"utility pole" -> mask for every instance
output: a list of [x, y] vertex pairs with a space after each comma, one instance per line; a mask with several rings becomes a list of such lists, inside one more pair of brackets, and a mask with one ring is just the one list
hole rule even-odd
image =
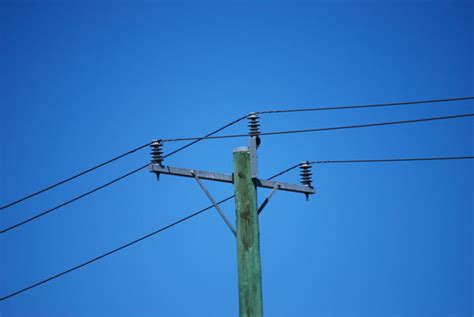
[[[260, 144], [259, 119], [257, 113], [250, 113], [248, 117], [249, 125], [249, 140], [248, 147], [239, 147], [233, 151], [233, 161], [234, 171], [232, 175], [163, 165], [163, 157], [162, 144], [159, 140], [151, 142], [152, 159], [148, 170], [156, 174], [158, 181], [160, 174], [171, 175], [194, 178], [214, 206], [223, 220], [237, 240], [238, 285], [239, 295], [239, 311], [241, 317], [259, 317], [263, 316], [262, 286], [260, 252], [259, 221], [258, 217], [260, 213], [267, 204], [274, 193], [279, 190], [301, 193], [305, 194], [306, 198], [315, 193], [312, 184], [310, 165], [304, 161], [300, 166], [301, 185], [262, 179], [258, 179], [257, 149]], [[203, 184], [202, 179], [234, 184], [236, 212], [236, 230], [231, 224], [215, 199]], [[272, 189], [270, 193], [257, 209], [257, 187]]]
[[238, 273], [239, 303], [240, 316], [252, 317], [251, 316], [259, 317], [263, 316], [262, 292], [261, 269], [260, 250], [259, 227], [259, 222], [257, 210], [257, 194], [256, 187], [251, 176], [251, 167], [250, 154], [248, 148], [237, 148], [233, 154], [236, 216], [237, 232], [237, 251]]

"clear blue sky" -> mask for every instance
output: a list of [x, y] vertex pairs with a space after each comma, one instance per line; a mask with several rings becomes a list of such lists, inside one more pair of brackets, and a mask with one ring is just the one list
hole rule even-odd
[[[139, 4], [95, 2], [12, 2], [3, 0], [0, 4], [1, 55], [0, 132], [0, 203], [6, 203], [157, 137], [200, 136], [248, 112], [275, 108], [325, 106], [442, 98], [474, 95], [474, 5], [472, 1], [322, 2], [303, 3], [262, 1], [254, 3], [194, 2], [143, 2]], [[264, 307], [265, 316], [448, 316], [465, 317], [473, 314], [473, 163], [468, 161], [371, 165], [319, 165], [314, 172], [318, 194], [306, 202], [302, 194], [277, 193], [260, 217]], [[0, 316], [234, 316], [238, 315], [236, 243], [214, 209], [110, 257], [0, 303]], [[210, 204], [193, 180], [162, 176], [160, 183], [150, 172], [144, 171], [0, 237], [1, 296], [55, 274], [174, 221]], [[393, 157], [473, 155], [473, 119], [309, 134], [264, 137], [260, 151], [260, 176], [265, 177], [304, 160], [387, 158]], [[262, 118], [262, 131], [310, 128], [406, 119], [472, 112], [473, 102], [267, 116]], [[147, 149], [87, 176], [2, 212], [0, 219], [2, 229], [148, 162]], [[231, 173], [233, 148], [246, 144], [246, 139], [204, 141], [164, 161], [169, 165]], [[206, 183], [217, 200], [233, 193], [232, 185]], [[235, 220], [234, 203], [222, 205], [230, 219]], [[246, 133], [244, 121], [226, 132]], [[298, 183], [296, 171], [280, 179]], [[171, 143], [163, 149], [168, 153], [181, 144]], [[269, 191], [260, 189], [261, 200]]]

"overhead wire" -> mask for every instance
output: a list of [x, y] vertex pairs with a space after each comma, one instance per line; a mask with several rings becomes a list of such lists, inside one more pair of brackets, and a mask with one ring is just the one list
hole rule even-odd
[[[315, 132], [348, 129], [390, 125], [399, 124], [416, 123], [440, 120], [444, 120], [461, 118], [474, 116], [474, 114], [461, 114], [459, 115], [444, 116], [398, 121], [384, 122], [359, 125], [341, 126], [335, 127], [285, 131], [267, 132], [268, 133], [263, 132], [259, 135], [265, 135], [288, 134], [296, 133]], [[27, 219], [0, 231], [0, 234], [5, 233], [31, 221], [50, 213], [90, 194], [108, 186], [137, 172], [142, 169], [146, 168], [149, 165], [147, 164], [133, 171], [119, 177], [109, 182], [59, 205]], [[203, 137], [195, 138], [167, 139], [160, 141], [165, 142], [189, 140], [193, 140], [192, 145], [202, 140], [209, 139], [213, 139], [230, 138], [248, 136], [248, 134], [229, 135], [219, 136], [212, 136], [212, 135], [221, 131], [227, 127], [236, 123], [247, 117], [244, 116], [214, 131]], [[166, 156], [169, 156], [191, 145], [188, 144], [184, 146]]]
[[319, 164], [342, 164], [365, 163], [387, 163], [404, 162], [427, 161], [435, 161], [458, 160], [463, 160], [474, 159], [474, 156], [452, 156], [448, 157], [423, 157], [401, 158], [379, 159], [364, 159], [342, 160], [327, 160], [311, 161], [307, 161], [293, 165], [275, 176], [279, 176], [289, 172], [299, 167], [304, 163], [312, 165]]
[[171, 152], [163, 157], [164, 158], [168, 157], [177, 153], [201, 141], [206, 139], [211, 136], [241, 121], [247, 118], [247, 115], [243, 115], [245, 116], [240, 117], [237, 119], [212, 132], [202, 137], [195, 138], [194, 141], [179, 148]]
[[[115, 253], [138, 243], [146, 239], [156, 235], [160, 233], [194, 217], [214, 207], [214, 205], [210, 205], [193, 213], [174, 222], [149, 233], [129, 242], [93, 258], [78, 265], [74, 266], [59, 273], [51, 276], [38, 282], [32, 284], [21, 289], [8, 294], [2, 297], [0, 297], [0, 301], [3, 301], [27, 291], [65, 275], [86, 266]], [[282, 175], [290, 170], [289, 168], [270, 177], [269, 179], [273, 179], [277, 177]], [[230, 200], [236, 196], [233, 195], [221, 200], [217, 204], [219, 205]]]
[[[132, 241], [122, 245], [94, 258], [59, 273], [45, 279], [2, 297], [0, 297], [0, 301], [2, 301], [20, 294], [31, 289], [41, 285], [86, 266], [126, 248], [131, 246], [173, 227], [202, 213], [210, 209], [212, 209], [213, 205], [206, 206], [207, 207], [197, 211], [172, 223], [156, 230]], [[342, 160], [310, 161], [306, 163], [313, 164], [344, 163], [362, 163], [389, 162], [412, 161], [422, 161], [445, 160], [474, 159], [474, 156], [459, 156], [457, 157], [443, 157], [405, 158], [387, 159], [365, 160]], [[270, 180], [283, 175], [300, 166], [300, 164], [296, 164], [268, 178], [271, 179]], [[232, 195], [224, 199], [220, 200], [217, 204], [223, 204], [236, 196]]]
[[[312, 108], [280, 109], [255, 112], [258, 114], [267, 114], [282, 113], [316, 111], [337, 110], [383, 107], [388, 107], [421, 104], [429, 104], [451, 102], [457, 101], [472, 100], [474, 99], [474, 97], [468, 96], [469, 97], [464, 97], [441, 99], [411, 101], [387, 103], [345, 106], [323, 107]], [[130, 150], [111, 159], [94, 166], [71, 176], [58, 182], [18, 199], [4, 205], [0, 206], [0, 211], [8, 208], [66, 183], [111, 163], [117, 160], [129, 155], [150, 145], [150, 142], [147, 143], [136, 148]], [[187, 138], [194, 141], [170, 153], [165, 157], [170, 156], [202, 140], [204, 138]], [[207, 137], [224, 129], [246, 118], [248, 116], [243, 116], [239, 118], [214, 132], [205, 136]], [[167, 142], [172, 141], [169, 138]]]
[[[332, 127], [320, 128], [316, 128], [293, 130], [279, 131], [267, 132], [263, 132], [259, 133], [259, 136], [281, 135], [286, 134], [306, 133], [313, 132], [319, 132], [337, 130], [352, 129], [373, 127], [382, 126], [415, 123], [444, 120], [456, 119], [474, 116], [474, 113], [466, 113], [468, 114], [463, 114], [444, 116], [423, 118], [417, 119], [383, 122], [355, 125], [348, 125]], [[188, 137], [167, 139], [162, 139], [161, 142], [172, 142], [187, 141], [199, 139], [221, 139], [234, 138], [247, 137], [251, 134], [235, 134], [227, 135], [211, 136], [203, 138], [192, 137]]]
[[[2, 301], [31, 289], [55, 279], [66, 274], [88, 265], [101, 259], [117, 252], [162, 232], [175, 226], [200, 214], [212, 208], [214, 206], [212, 205], [191, 214], [172, 223], [156, 230], [141, 237], [109, 251], [92, 259], [75, 266], [36, 283], [9, 294], [0, 298], [0, 301]], [[218, 202], [220, 204], [234, 197], [229, 197]]]
[[61, 208], [66, 206], [95, 192], [99, 190], [109, 186], [113, 184], [146, 168], [149, 164], [145, 165], [131, 171], [104, 184], [84, 193], [77, 196], [73, 198], [54, 207], [48, 209], [35, 215], [17, 223], [6, 228], [0, 230], [0, 234], [2, 234], [10, 231], [28, 223], [34, 220], [44, 216]]
[[297, 163], [299, 164], [296, 164], [276, 174], [270, 178], [269, 178], [270, 180], [274, 178], [278, 177], [287, 173], [294, 169], [299, 167], [301, 163]]
[[[20, 198], [4, 205], [0, 206], [0, 211], [6, 209], [31, 198], [71, 181], [118, 160], [138, 151], [150, 145], [152, 143], [147, 141], [147, 143], [135, 148], [92, 167], [73, 175], [54, 184]], [[204, 137], [208, 137], [221, 131], [239, 122], [248, 116], [245, 115], [204, 136]], [[177, 153], [193, 145], [202, 140], [202, 138], [195, 138], [195, 140], [171, 152], [163, 158], [168, 157]]]
[[335, 110], [358, 109], [366, 108], [389, 107], [400, 106], [420, 104], [427, 104], [442, 103], [460, 101], [473, 100], [474, 97], [470, 96], [466, 97], [428, 100], [410, 101], [403, 102], [383, 103], [376, 104], [356, 105], [343, 106], [323, 107], [304, 108], [282, 109], [277, 109], [273, 110], [261, 111], [256, 112], [256, 114], [269, 114], [282, 113], [301, 112], [320, 111]]
[[[79, 269], [115, 253], [138, 243], [146, 239], [156, 235], [196, 216], [214, 207], [214, 205], [210, 205], [205, 208], [199, 210], [170, 224], [160, 228], [143, 236], [100, 255], [73, 267], [35, 283], [21, 289], [8, 294], [0, 298], [0, 302], [20, 294], [41, 285]], [[455, 157], [427, 157], [384, 159], [343, 160], [309, 161], [305, 163], [314, 164], [345, 163], [373, 163], [390, 162], [413, 161], [423, 161], [446, 160], [455, 160], [474, 159], [474, 156], [459, 156]], [[292, 166], [268, 178], [271, 179], [270, 180], [283, 175], [299, 167], [301, 163]], [[217, 202], [219, 205], [230, 200], [235, 197], [235, 194]]]
[[433, 161], [456, 160], [461, 160], [474, 159], [474, 156], [458, 156], [454, 157], [427, 157], [405, 158], [381, 159], [368, 159], [346, 160], [331, 160], [313, 161], [307, 162], [310, 164], [338, 164], [361, 163], [384, 163], [403, 162], [426, 161]]
[[58, 182], [52, 185], [46, 187], [42, 189], [27, 195], [21, 198], [6, 204], [0, 207], [0, 211], [7, 208], [15, 205], [47, 191], [73, 180], [79, 177], [89, 173], [113, 162], [129, 155], [150, 145], [150, 142], [145, 144], [128, 151], [113, 158], [87, 169], [69, 177]]
[[[48, 209], [4, 229], [0, 229], [0, 234], [8, 232], [32, 221], [51, 213], [78, 200], [90, 195], [91, 194], [109, 186], [138, 172], [148, 167], [150, 165], [147, 163], [110, 181], [91, 190], [77, 196], [54, 207]], [[180, 147], [172, 152], [164, 156], [164, 158], [175, 154], [193, 145], [207, 137], [217, 133], [234, 124], [246, 118], [246, 116], [243, 116], [227, 124], [222, 127], [211, 132], [207, 134], [203, 137], [199, 138], [194, 141], [190, 143]]]
[[[213, 204], [190, 215], [121, 246], [55, 275], [0, 298], [1, 301], [5, 300], [76, 270], [146, 239], [190, 219], [212, 208]], [[450, 119], [474, 116], [474, 114], [463, 114], [457, 115], [388, 122], [336, 127], [298, 130], [281, 131], [262, 133], [259, 135], [271, 135], [297, 133], [326, 131], [333, 130], [358, 128], [429, 121]], [[256, 112], [262, 114], [310, 111], [382, 107], [401, 105], [444, 102], [474, 99], [474, 97], [465, 97], [463, 98], [457, 98], [423, 101], [352, 106], [275, 110]], [[12, 202], [0, 207], [0, 211], [65, 183], [95, 170], [110, 163], [148, 146], [150, 142], [113, 158], [52, 185]], [[45, 215], [93, 193], [133, 174], [147, 167], [148, 163], [96, 188], [48, 210], [8, 228], [0, 231], [0, 233], [4, 233], [33, 220]], [[312, 164], [362, 163], [376, 163], [391, 162], [414, 161], [450, 160], [469, 159], [473, 159], [474, 156], [457, 157], [406, 158], [388, 159], [366, 160], [338, 160], [316, 161], [308, 162]], [[216, 139], [248, 136], [248, 134], [242, 134], [212, 137], [212, 135], [246, 118], [248, 116], [243, 116], [228, 124], [202, 137], [168, 139], [162, 140], [163, 142], [184, 141], [188, 140], [193, 141], [164, 156], [168, 157], [200, 141], [207, 139]], [[298, 167], [301, 164], [297, 164], [269, 178], [270, 179], [280, 176]], [[236, 196], [232, 195], [218, 202], [219, 205], [235, 197]]]

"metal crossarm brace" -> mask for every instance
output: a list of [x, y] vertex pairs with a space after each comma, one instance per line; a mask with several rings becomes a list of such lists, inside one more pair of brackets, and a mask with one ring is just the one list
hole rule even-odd
[[259, 215], [268, 203], [271, 198], [275, 192], [279, 189], [280, 185], [277, 183], [273, 189], [271, 191], [267, 197], [260, 206], [257, 211], [257, 212]]
[[237, 236], [236, 230], [234, 228], [221, 209], [213, 197], [201, 181], [199, 177], [197, 175], [195, 171], [191, 170], [191, 173], [201, 188], [205, 193], [216, 209], [226, 224], [235, 236]]
[[181, 168], [169, 166], [161, 166], [157, 164], [150, 164], [149, 168], [150, 172], [153, 172], [159, 174], [164, 174], [194, 178], [194, 175], [190, 172], [193, 171], [200, 179], [211, 180], [221, 182], [229, 183], [233, 183], [233, 176], [231, 175], [219, 173], [189, 169], [185, 168]]
[[[195, 178], [195, 176], [191, 172], [193, 171], [198, 178], [201, 179], [210, 180], [227, 183], [234, 183], [233, 175], [188, 169], [184, 168], [180, 168], [168, 166], [161, 166], [158, 164], [150, 164], [149, 171], [159, 174], [164, 174]], [[254, 179], [255, 184], [257, 187], [273, 189], [278, 183], [279, 187], [278, 190], [293, 192], [308, 194], [314, 194], [315, 190], [311, 187], [297, 184], [293, 184], [268, 180]]]

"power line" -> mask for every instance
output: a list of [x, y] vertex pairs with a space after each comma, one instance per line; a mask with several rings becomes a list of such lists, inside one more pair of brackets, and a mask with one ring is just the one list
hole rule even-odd
[[67, 201], [56, 206], [46, 210], [27, 219], [1, 230], [0, 229], [0, 234], [2, 234], [17, 228], [23, 225], [32, 221], [48, 214], [61, 208], [68, 205], [73, 202], [83, 198], [99, 190], [109, 186], [119, 181], [140, 171], [147, 167], [150, 164], [145, 164], [147, 165], [142, 166], [127, 173], [108, 182], [89, 191], [75, 197]]
[[[89, 173], [113, 162], [129, 155], [150, 145], [151, 141], [136, 148], [130, 150], [113, 158], [76, 174], [49, 186], [18, 199], [0, 207], [0, 211], [15, 205], [47, 191], [73, 180], [79, 177]], [[199, 142], [205, 138], [215, 134], [239, 122], [248, 116], [242, 116], [218, 129], [209, 133], [203, 137], [197, 138], [192, 142], [181, 147], [163, 157], [168, 157], [177, 153]]]
[[219, 132], [247, 118], [247, 115], [240, 117], [237, 119], [214, 131], [202, 137], [195, 138], [193, 139], [194, 141], [171, 152], [163, 157], [164, 158], [168, 157], [177, 153], [185, 149], [186, 148], [191, 146], [198, 142], [202, 141]]
[[298, 163], [274, 175], [273, 177], [269, 178], [270, 180], [277, 177], [287, 173], [294, 169], [299, 167], [300, 165], [300, 163]]
[[[462, 115], [457, 115], [438, 117], [425, 118], [419, 119], [367, 124], [361, 125], [341, 126], [337, 127], [323, 128], [299, 130], [282, 131], [262, 133], [259, 135], [293, 134], [292, 133], [318, 132], [323, 131], [349, 129], [400, 124], [415, 123], [422, 122], [460, 118], [474, 116], [474, 114], [460, 114]], [[145, 168], [149, 165], [147, 164], [133, 171], [119, 177], [107, 183], [57, 206], [40, 213], [21, 222], [0, 231], [1, 234], [9, 231], [58, 209], [65, 206], [94, 192], [108, 186]], [[162, 140], [162, 142], [166, 142], [190, 140], [194, 140], [195, 141], [186, 145], [167, 155], [168, 156], [174, 154], [183, 149], [204, 139], [213, 139], [230, 138], [248, 136], [248, 134], [229, 135], [219, 136], [211, 136], [214, 134], [222, 130], [231, 125], [243, 120], [247, 116], [244, 116], [214, 131], [203, 137], [195, 138], [187, 138]]]
[[[319, 111], [334, 110], [357, 109], [363, 108], [386, 107], [420, 104], [428, 104], [469, 100], [474, 99], [474, 97], [467, 97], [427, 100], [387, 103], [362, 105], [310, 108], [290, 109], [274, 110], [260, 111], [255, 113], [260, 114], [264, 114], [285, 113], [296, 112]], [[147, 143], [136, 148], [128, 151], [111, 159], [85, 170], [49, 186], [18, 199], [0, 207], [0, 211], [15, 205], [26, 200], [66, 183], [106, 165], [131, 154], [150, 145], [150, 142]], [[248, 116], [242, 116], [221, 128], [201, 138], [186, 138], [189, 140], [194, 140], [194, 141], [172, 152], [165, 156], [166, 157], [170, 156], [218, 132], [246, 118]], [[169, 139], [163, 141], [171, 142], [171, 140], [179, 141], [184, 141], [183, 137], [182, 139]]]
[[[344, 106], [325, 107], [313, 108], [287, 109], [262, 111], [256, 112], [258, 114], [264, 114], [285, 113], [296, 112], [319, 111], [333, 110], [356, 109], [362, 108], [387, 107], [420, 104], [428, 104], [469, 100], [474, 99], [474, 97], [461, 97], [459, 98], [438, 99], [430, 100], [412, 101], [391, 103], [371, 104], [366, 105]], [[119, 159], [129, 155], [150, 145], [150, 142], [147, 143], [136, 148], [128, 151], [111, 159], [85, 170], [49, 186], [18, 199], [0, 207], [0, 211], [54, 188], [91, 172], [99, 168], [109, 164]], [[194, 142], [176, 150], [166, 156], [170, 156], [200, 141], [203, 138], [193, 138]], [[243, 116], [214, 132], [214, 134], [246, 118], [248, 116]], [[206, 136], [206, 137], [212, 135], [213, 133]]]
[[268, 114], [283, 113], [298, 112], [319, 111], [336, 110], [357, 109], [366, 108], [385, 107], [402, 106], [406, 105], [423, 104], [428, 104], [459, 101], [469, 100], [473, 100], [474, 97], [468, 97], [441, 99], [414, 101], [389, 103], [373, 104], [361, 105], [339, 106], [329, 107], [309, 108], [289, 109], [275, 110], [271, 110], [256, 112], [258, 114]]
[[[92, 259], [50, 277], [19, 290], [0, 298], [0, 301], [2, 301], [19, 294], [29, 290], [33, 288], [48, 282], [57, 278], [71, 272], [88, 265], [101, 259], [117, 252], [135, 244], [175, 226], [200, 214], [212, 208], [214, 206], [211, 205], [194, 213], [190, 215], [180, 219], [166, 226], [156, 230], [141, 237], [123, 245], [105, 253]], [[235, 196], [232, 196], [218, 202], [220, 204], [233, 198]]]
[[[0, 301], [2, 301], [15, 296], [67, 274], [86, 266], [126, 248], [133, 245], [173, 227], [202, 213], [212, 208], [213, 204], [208, 206], [170, 224], [145, 235], [141, 237], [109, 251], [92, 259], [87, 261], [40, 281], [0, 298]], [[337, 160], [315, 161], [307, 162], [311, 164], [348, 163], [369, 163], [390, 162], [413, 161], [453, 160], [474, 159], [474, 156], [459, 156], [457, 157], [427, 157], [386, 159], [354, 160]], [[294, 169], [298, 168], [301, 164], [296, 164], [270, 177], [270, 180], [289, 172]], [[235, 195], [232, 195], [218, 202], [219, 205], [235, 197]]]
[[[122, 245], [103, 254], [59, 273], [45, 279], [14, 292], [0, 298], [0, 301], [2, 301], [15, 296], [58, 278], [95, 262], [99, 260], [115, 253], [126, 248], [136, 244], [146, 239], [156, 235], [179, 224], [196, 216], [214, 207], [214, 205], [210, 205], [172, 223], [156, 230], [132, 241]], [[273, 179], [287, 172], [292, 169], [288, 169], [276, 174], [268, 179]], [[218, 202], [219, 205], [230, 200], [236, 196], [232, 195]]]
[[[347, 160], [328, 160], [312, 161], [302, 162], [313, 165], [318, 164], [335, 164], [366, 163], [388, 163], [401, 162], [424, 161], [434, 161], [457, 160], [461, 160], [474, 159], [474, 156], [457, 156], [453, 157], [427, 157], [405, 158], [379, 159], [369, 159]], [[271, 179], [280, 176], [289, 172], [299, 167], [303, 163], [299, 163], [290, 167], [275, 175]]]
[[[68, 205], [73, 202], [83, 198], [99, 190], [109, 186], [148, 167], [149, 163], [140, 167], [118, 177], [108, 182], [89, 191], [75, 197], [67, 201], [56, 206], [46, 210], [38, 214], [4, 229], [0, 230], [0, 234], [2, 234], [17, 228], [25, 224], [37, 219], [61, 208]], [[246, 118], [246, 115], [227, 124], [222, 127], [207, 134], [206, 136], [199, 138], [192, 142], [183, 146], [168, 154], [163, 157], [168, 157], [177, 153], [183, 150], [212, 135], [217, 133], [234, 124]]]
[[[293, 134], [298, 133], [318, 132], [327, 131], [349, 129], [363, 128], [381, 126], [415, 123], [443, 120], [455, 119], [474, 116], [474, 113], [467, 113], [469, 114], [452, 115], [448, 116], [432, 117], [426, 118], [396, 121], [374, 123], [358, 125], [349, 125], [333, 127], [322, 128], [318, 128], [295, 130], [279, 131], [269, 132], [265, 132], [259, 133], [260, 136], [271, 135]], [[163, 142], [172, 142], [209, 139], [223, 139], [230, 138], [249, 137], [249, 134], [234, 134], [230, 135], [213, 136], [202, 138], [190, 137], [167, 139], [160, 140]]]
[[76, 174], [49, 186], [18, 199], [0, 207], [0, 210], [2, 210], [17, 204], [33, 197], [40, 194], [66, 183], [91, 172], [99, 168], [109, 164], [117, 160], [129, 155], [150, 145], [150, 142], [133, 149], [126, 152], [113, 158]]
[[382, 159], [370, 159], [348, 160], [335, 160], [315, 161], [307, 162], [310, 164], [337, 164], [360, 163], [386, 163], [401, 162], [424, 161], [432, 161], [455, 160], [459, 160], [474, 159], [474, 156], [458, 156], [456, 157], [426, 157], [420, 158], [422, 157], [412, 158], [404, 158]]

